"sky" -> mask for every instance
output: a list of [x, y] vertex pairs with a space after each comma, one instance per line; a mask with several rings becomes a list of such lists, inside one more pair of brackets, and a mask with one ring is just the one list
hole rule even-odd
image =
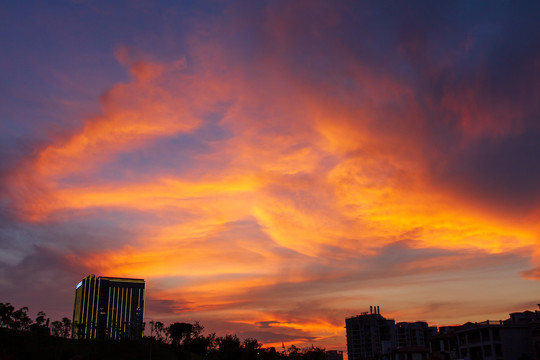
[[75, 285], [88, 274], [146, 279], [146, 320], [199, 322], [210, 332], [256, 338], [268, 346], [293, 345], [345, 350], [344, 319], [380, 305], [381, 315], [401, 321], [426, 321], [435, 326], [506, 318], [510, 312], [536, 309], [540, 292], [540, 3], [533, 1], [372, 1], [55, 1], [0, 2], [0, 301], [29, 307], [32, 315], [43, 309], [53, 321], [72, 314]]

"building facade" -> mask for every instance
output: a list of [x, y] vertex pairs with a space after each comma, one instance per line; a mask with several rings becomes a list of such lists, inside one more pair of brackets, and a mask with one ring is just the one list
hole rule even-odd
[[142, 337], [143, 331], [143, 325], [145, 294], [145, 283], [143, 279], [139, 279], [104, 277], [98, 277], [91, 275], [81, 280], [76, 286], [74, 307], [72, 337], [78, 339], [138, 339]]
[[347, 345], [349, 360], [459, 360], [518, 360], [529, 359], [540, 360], [540, 310], [511, 313], [507, 320], [487, 321], [476, 323], [468, 322], [462, 325], [437, 327], [430, 326], [425, 322], [401, 322], [396, 325], [394, 321], [386, 319], [380, 315], [378, 307], [371, 307], [370, 313], [366, 313], [346, 319]]
[[468, 323], [462, 326], [456, 332], [460, 354], [460, 358], [467, 360], [479, 359], [486, 360], [517, 360], [521, 358], [533, 359], [534, 353], [533, 343], [528, 324], [519, 324], [510, 322], [496, 321], [487, 321], [480, 323]]
[[379, 359], [385, 354], [391, 352], [396, 343], [396, 329], [394, 320], [387, 319], [380, 315], [378, 306], [374, 307], [372, 306], [369, 313], [366, 312], [356, 316], [348, 318], [346, 320], [347, 348], [349, 360], [356, 360]]
[[432, 336], [430, 343], [431, 347], [431, 359], [452, 360], [460, 359], [467, 360], [499, 360], [540, 359], [540, 311], [525, 311], [510, 314], [510, 318], [506, 320], [488, 321], [477, 323], [469, 322], [459, 326], [440, 327], [437, 335]]

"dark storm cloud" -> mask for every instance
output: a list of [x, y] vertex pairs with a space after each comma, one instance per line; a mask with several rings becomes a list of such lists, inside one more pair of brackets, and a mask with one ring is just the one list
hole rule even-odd
[[[540, 28], [536, 25], [540, 8], [538, 2], [524, 2], [517, 5], [509, 3], [492, 3], [485, 6], [469, 3], [453, 3], [454, 11], [448, 11], [445, 16], [446, 27], [438, 25], [434, 31], [422, 31], [423, 36], [430, 36], [430, 41], [417, 41], [416, 46], [406, 50], [410, 57], [411, 63], [422, 81], [416, 88], [420, 103], [424, 106], [426, 117], [422, 136], [411, 135], [425, 144], [425, 151], [433, 169], [433, 176], [436, 182], [448, 184], [476, 200], [504, 209], [511, 208], [521, 213], [532, 210], [538, 206], [540, 165], [536, 158], [540, 150], [540, 104], [537, 100], [540, 96], [540, 73], [538, 69], [540, 58]], [[438, 53], [437, 47], [445, 50]]]
[[7, 135], [10, 132], [6, 132], [2, 137], [2, 141], [0, 144], [0, 200], [5, 202], [10, 195], [8, 186], [15, 170], [34, 156], [42, 144], [43, 143], [36, 139], [27, 138], [23, 140], [19, 138]]
[[239, 336], [242, 338], [254, 338], [263, 343], [295, 342], [312, 342], [317, 340], [318, 337], [310, 336], [306, 333], [299, 331], [293, 331], [289, 333], [273, 331], [265, 331], [248, 330], [239, 332]]
[[[3, 225], [0, 229], [0, 243], [5, 250], [14, 249], [18, 251], [23, 251], [30, 248], [34, 245], [41, 246], [47, 246], [52, 243], [58, 248], [68, 252], [76, 252], [81, 254], [99, 249], [108, 249], [121, 247], [131, 239], [133, 235], [129, 228], [129, 223], [135, 223], [140, 221], [140, 214], [108, 211], [106, 218], [102, 218], [103, 211], [86, 211], [82, 214], [78, 211], [61, 213], [56, 218], [36, 223], [28, 222], [19, 219], [18, 214], [14, 215], [11, 208], [3, 212], [4, 216], [0, 221]], [[116, 219], [121, 216], [129, 221], [121, 225], [116, 224]], [[71, 218], [73, 221], [64, 221]]]
[[[376, 3], [346, 4], [347, 11], [343, 11], [344, 5], [312, 7], [304, 10], [292, 3], [284, 3], [270, 8], [263, 14], [273, 21], [274, 33], [292, 35], [284, 38], [278, 37], [265, 46], [285, 47], [290, 56], [285, 67], [294, 70], [294, 75], [316, 83], [321, 79], [320, 91], [332, 96], [343, 96], [347, 89], [359, 89], [364, 85], [348, 76], [352, 67], [357, 63], [413, 89], [420, 111], [413, 117], [406, 103], [387, 104], [371, 129], [381, 134], [401, 132], [403, 136], [412, 138], [424, 151], [425, 160], [431, 169], [433, 181], [447, 185], [490, 205], [529, 211], [537, 207], [540, 190], [538, 186], [539, 164], [534, 158], [540, 151], [540, 72], [540, 28], [537, 24], [540, 6], [537, 2], [504, 3], [500, 2], [487, 4], [464, 2], [443, 3], [431, 2], [415, 2], [416, 6], [406, 3], [385, 1]], [[356, 104], [362, 105], [360, 97]]]
[[282, 324], [285, 322], [275, 321], [259, 321], [261, 322], [256, 322], [255, 326], [256, 325], [259, 328], [270, 328], [273, 326], [271, 325]]
[[146, 300], [146, 305], [145, 305], [147, 313], [151, 316], [155, 316], [179, 313], [193, 309], [193, 302], [188, 301], [184, 301], [180, 299], [174, 299], [176, 300], [168, 299], [155, 299], [150, 296]]
[[[54, 220], [46, 222], [32, 223], [22, 221], [9, 209], [0, 213], [0, 276], [2, 280], [2, 298], [19, 306], [29, 306], [32, 312], [42, 309], [51, 309], [51, 314], [58, 318], [70, 315], [64, 311], [72, 307], [73, 293], [74, 286], [84, 277], [97, 271], [95, 267], [87, 267], [81, 259], [85, 259], [93, 250], [101, 248], [108, 249], [123, 246], [131, 237], [129, 229], [122, 229], [115, 224], [115, 218], [118, 214], [110, 211], [108, 220], [94, 218], [91, 213], [87, 212], [87, 217], [80, 217], [70, 222]], [[41, 294], [38, 298], [32, 294]], [[135, 216], [132, 221], [139, 221]]]
[[50, 247], [33, 246], [28, 254], [15, 264], [9, 264], [5, 262], [0, 262], [0, 273], [3, 280], [2, 289], [2, 297], [4, 301], [11, 302], [17, 306], [29, 306], [31, 314], [47, 308], [48, 315], [55, 319], [70, 315], [64, 311], [71, 308], [75, 286], [90, 270], [80, 263]]
[[[402, 64], [408, 64], [407, 71], [397, 75], [407, 79], [407, 72], [413, 75], [406, 83], [413, 86], [424, 115], [422, 127], [412, 127], [407, 135], [417, 140], [424, 148], [426, 159], [431, 165], [434, 181], [454, 188], [477, 200], [502, 209], [512, 208], [523, 214], [538, 207], [540, 164], [536, 159], [540, 151], [540, 73], [537, 68], [540, 61], [540, 29], [537, 25], [540, 6], [537, 2], [479, 4], [475, 3], [432, 3], [421, 10], [404, 11], [396, 21], [397, 27], [403, 29], [396, 43], [400, 50], [394, 60]], [[384, 70], [395, 73], [399, 68], [394, 62]], [[406, 125], [412, 120], [401, 118]], [[392, 129], [384, 126], [384, 131]]]
[[503, 138], [478, 140], [458, 152], [445, 163], [445, 167], [440, 169], [438, 176], [438, 181], [452, 184], [472, 198], [505, 209], [511, 209], [518, 214], [523, 214], [538, 208], [540, 197], [540, 163], [539, 159], [540, 149], [540, 131], [535, 129], [521, 134]]

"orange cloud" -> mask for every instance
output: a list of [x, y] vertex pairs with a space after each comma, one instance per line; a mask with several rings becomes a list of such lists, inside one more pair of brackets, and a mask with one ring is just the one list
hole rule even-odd
[[[60, 213], [71, 219], [109, 211], [143, 214], [152, 219], [133, 225], [133, 234], [125, 245], [81, 251], [79, 262], [109, 276], [137, 276], [162, 285], [151, 290], [155, 300], [186, 299], [187, 306], [178, 306], [171, 318], [187, 313], [255, 326], [265, 320], [285, 334], [301, 334], [321, 341], [344, 335], [341, 320], [362, 301], [375, 299], [396, 304], [402, 296], [414, 303], [415, 290], [429, 292], [433, 275], [456, 270], [463, 260], [508, 253], [537, 263], [539, 258], [524, 254], [525, 249], [538, 248], [539, 229], [534, 216], [518, 223], [481, 209], [476, 203], [432, 181], [432, 162], [442, 150], [425, 153], [430, 147], [423, 137], [429, 135], [428, 105], [422, 104], [411, 85], [393, 75], [373, 71], [352, 55], [333, 47], [343, 58], [343, 65], [332, 72], [341, 82], [320, 85], [306, 74], [287, 67], [287, 61], [268, 50], [296, 45], [286, 35], [290, 24], [271, 17], [263, 29], [274, 40], [252, 64], [243, 64], [217, 40], [191, 39], [191, 63], [184, 59], [170, 64], [134, 60], [127, 50], [119, 49], [117, 56], [134, 77], [127, 84], [117, 84], [100, 98], [104, 113], [86, 120], [84, 127], [64, 139], [53, 139], [12, 180], [12, 187], [23, 190], [36, 184], [43, 192], [33, 192], [19, 198], [19, 206], [31, 221], [43, 221]], [[478, 90], [471, 95], [443, 96], [442, 107], [458, 114], [465, 133], [507, 134], [511, 129], [504, 122], [496, 125], [482, 109], [473, 109]], [[120, 162], [118, 156], [136, 151], [152, 151], [151, 144], [185, 135], [181, 140], [193, 145], [192, 152], [166, 149], [146, 161], [169, 159], [166, 165], [150, 174]], [[380, 274], [369, 268], [369, 259], [377, 259], [390, 246], [401, 241], [410, 252], [434, 249], [451, 253], [445, 256], [427, 255], [398, 262], [399, 270], [382, 261]], [[295, 306], [306, 298], [327, 302], [340, 311], [333, 312], [318, 308], [304, 317], [292, 315]], [[131, 176], [109, 179], [104, 172], [114, 166], [127, 169]], [[401, 272], [409, 277], [411, 291], [398, 294]], [[529, 279], [539, 279], [534, 269], [523, 273]], [[508, 109], [504, 117], [512, 124], [514, 110]], [[329, 16], [327, 26], [339, 23], [339, 17]], [[294, 294], [299, 297], [294, 306], [287, 304]], [[407, 304], [414, 311], [422, 306]], [[515, 287], [523, 288], [522, 278]], [[511, 268], [517, 275], [522, 269]]]

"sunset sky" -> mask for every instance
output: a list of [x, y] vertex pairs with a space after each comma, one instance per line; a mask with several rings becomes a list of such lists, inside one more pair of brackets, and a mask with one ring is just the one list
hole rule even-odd
[[72, 315], [75, 285], [88, 274], [141, 278], [147, 281], [146, 321], [199, 321], [210, 332], [256, 338], [267, 345], [296, 344], [345, 350], [344, 319], [379, 304], [382, 315], [401, 321], [423, 320], [439, 325], [506, 318], [509, 312], [535, 308], [540, 299], [540, 3], [535, 1], [110, 1], [7, 1], [0, 3], [0, 301], [30, 307], [31, 316], [41, 309], [53, 320]]

